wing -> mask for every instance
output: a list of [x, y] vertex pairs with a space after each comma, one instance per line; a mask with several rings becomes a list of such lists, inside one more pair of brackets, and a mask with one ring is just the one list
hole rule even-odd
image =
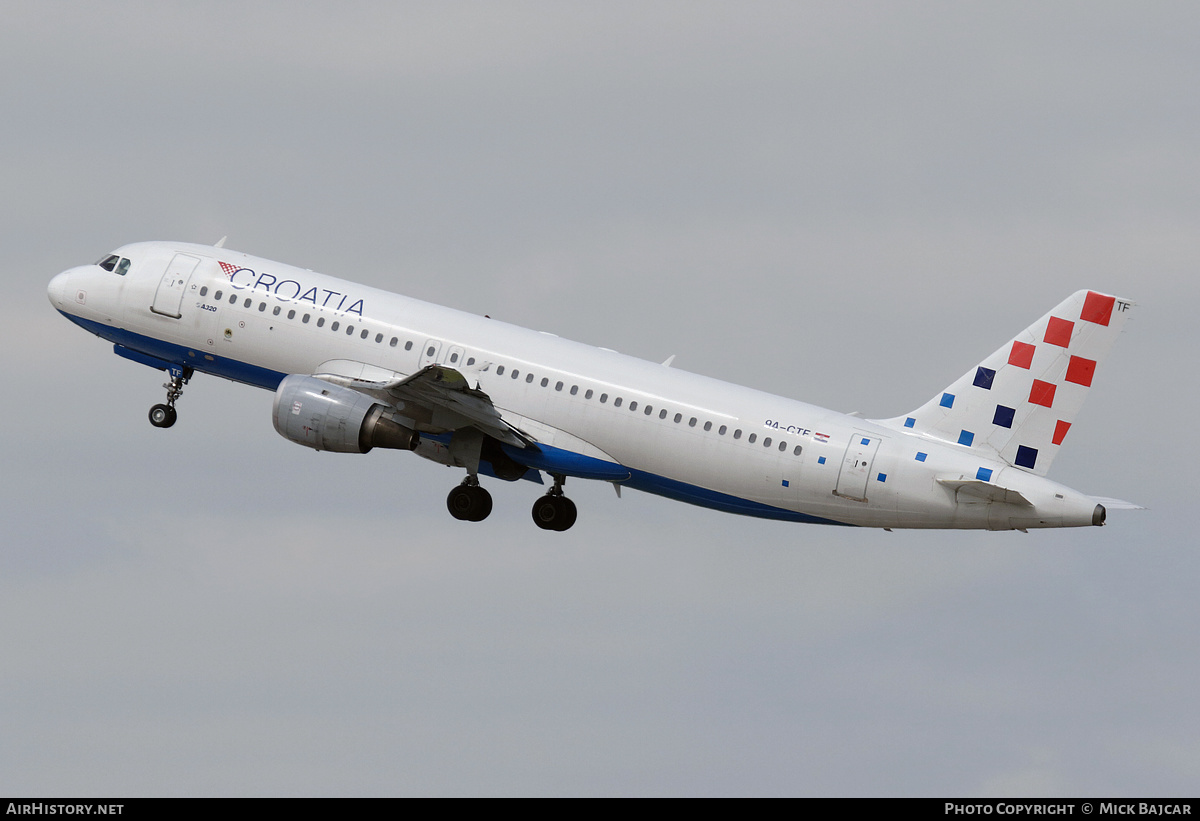
[[376, 381], [330, 373], [314, 374], [317, 378], [358, 391], [391, 405], [427, 432], [444, 432], [472, 426], [506, 444], [520, 448], [537, 448], [534, 441], [505, 421], [487, 394], [471, 386], [464, 375], [453, 368], [434, 364], [404, 378]]

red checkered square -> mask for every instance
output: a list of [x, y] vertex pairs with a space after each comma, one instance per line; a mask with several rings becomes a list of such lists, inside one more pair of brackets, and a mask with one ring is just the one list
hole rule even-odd
[[1008, 361], [1011, 364], [1024, 369], [1029, 369], [1032, 361], [1036, 346], [1018, 341], [1014, 341], [1012, 347]]
[[1059, 420], [1057, 423], [1055, 431], [1052, 440], [1052, 444], [1056, 445], [1060, 445], [1071, 426], [1070, 422]]
[[1087, 387], [1091, 386], [1096, 366], [1096, 361], [1076, 356], [1071, 356], [1065, 378], [1066, 381], [1082, 385]]
[[1032, 385], [1028, 402], [1049, 408], [1052, 407], [1056, 390], [1056, 386], [1052, 383], [1049, 383], [1042, 380], [1035, 379]]
[[1081, 319], [1101, 325], [1108, 326], [1115, 301], [1115, 297], [1104, 295], [1089, 291], [1086, 297], [1081, 314]]
[[1073, 331], [1074, 323], [1057, 317], [1051, 317], [1048, 323], [1047, 329], [1044, 338], [1045, 342], [1063, 347], [1069, 347], [1071, 336]]

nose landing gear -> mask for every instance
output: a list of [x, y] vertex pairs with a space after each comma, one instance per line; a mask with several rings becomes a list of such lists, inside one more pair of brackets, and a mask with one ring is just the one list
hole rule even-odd
[[156, 404], [149, 411], [149, 420], [153, 426], [161, 428], [170, 428], [177, 420], [177, 412], [174, 406], [177, 399], [182, 395], [183, 387], [190, 379], [193, 374], [192, 368], [172, 367], [169, 371], [169, 381], [162, 386], [167, 389], [167, 404]]

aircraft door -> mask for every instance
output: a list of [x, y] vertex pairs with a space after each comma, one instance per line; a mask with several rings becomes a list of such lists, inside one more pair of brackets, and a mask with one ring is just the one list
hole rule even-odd
[[157, 288], [151, 308], [152, 312], [173, 318], [181, 318], [181, 305], [187, 283], [201, 260], [196, 257], [184, 254], [176, 254], [168, 266]]
[[424, 345], [421, 356], [420, 365], [423, 368], [429, 365], [437, 363], [440, 350], [442, 344], [440, 340], [432, 339], [428, 339]]
[[860, 501], [867, 501], [866, 490], [873, 461], [881, 440], [876, 435], [854, 432], [847, 447], [836, 486], [835, 493], [840, 496]]

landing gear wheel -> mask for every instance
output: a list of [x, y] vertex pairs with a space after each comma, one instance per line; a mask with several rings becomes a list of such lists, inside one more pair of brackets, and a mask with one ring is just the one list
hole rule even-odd
[[488, 491], [477, 485], [470, 485], [464, 484], [453, 488], [447, 496], [447, 507], [450, 513], [455, 519], [476, 522], [481, 521], [489, 515], [492, 509], [492, 499]]
[[577, 517], [577, 508], [574, 502], [565, 496], [559, 497], [559, 502], [562, 508], [563, 520], [556, 529], [560, 531], [565, 531], [572, 527], [576, 521]]
[[574, 503], [564, 496], [546, 495], [535, 501], [532, 510], [532, 518], [538, 527], [545, 530], [564, 531], [568, 529], [575, 523], [577, 516], [577, 509]]
[[153, 426], [161, 428], [169, 428], [177, 421], [177, 413], [175, 409], [168, 405], [160, 404], [156, 404], [149, 410], [149, 420]]
[[175, 409], [175, 402], [182, 395], [184, 385], [189, 381], [194, 371], [190, 368], [172, 366], [169, 370], [169, 381], [162, 386], [167, 389], [167, 404], [156, 404], [149, 410], [149, 420], [153, 426], [161, 428], [169, 428], [177, 421], [177, 413]]

